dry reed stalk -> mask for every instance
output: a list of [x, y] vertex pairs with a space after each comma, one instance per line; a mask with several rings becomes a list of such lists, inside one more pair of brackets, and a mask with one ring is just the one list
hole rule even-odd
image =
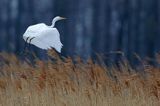
[[[118, 104], [119, 106], [128, 105], [133, 105], [139, 106], [143, 105], [148, 106], [152, 105], [154, 106], [158, 106], [160, 97], [160, 68], [148, 65], [147, 71], [144, 67], [144, 70], [146, 77], [142, 77], [140, 73], [136, 73], [136, 70], [132, 69], [128, 61], [124, 60], [123, 62], [119, 63], [119, 67], [116, 66], [108, 67], [104, 65], [98, 64], [91, 59], [86, 62], [82, 61], [78, 56], [74, 61], [70, 57], [61, 59], [57, 56], [55, 61], [49, 60], [46, 62], [37, 59], [35, 65], [30, 65], [30, 62], [23, 61], [19, 60], [16, 56], [4, 53], [0, 53], [0, 57], [3, 61], [0, 67], [1, 71], [0, 78], [0, 105], [25, 105], [36, 106], [34, 105], [42, 106], [46, 105], [48, 106], [52, 105], [53, 106], [89, 106], [105, 106], [109, 105], [114, 106]], [[48, 53], [53, 58], [56, 54], [52, 50]], [[113, 76], [107, 76], [108, 70]]]

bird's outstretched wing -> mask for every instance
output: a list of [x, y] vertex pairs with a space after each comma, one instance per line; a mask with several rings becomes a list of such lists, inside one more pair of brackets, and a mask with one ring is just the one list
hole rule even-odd
[[[23, 39], [26, 41], [29, 36], [29, 39], [34, 37], [38, 36], [41, 32], [42, 31], [48, 28], [44, 23], [42, 23], [38, 24], [29, 26], [23, 35]], [[27, 43], [30, 43], [28, 39]]]
[[31, 45], [32, 44], [42, 49], [48, 49], [55, 48], [60, 54], [61, 50], [61, 49], [63, 45], [60, 40], [60, 35], [57, 29], [55, 28], [48, 28], [44, 30], [39, 33], [38, 36], [37, 36], [31, 41]]

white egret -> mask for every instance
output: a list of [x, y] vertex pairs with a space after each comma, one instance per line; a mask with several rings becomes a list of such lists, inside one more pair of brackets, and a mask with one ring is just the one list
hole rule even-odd
[[[32, 44], [42, 49], [46, 50], [54, 48], [54, 49], [60, 53], [61, 53], [61, 49], [63, 45], [60, 40], [60, 35], [58, 31], [55, 27], [55, 23], [60, 20], [67, 19], [59, 16], [58, 16], [56, 17], [52, 20], [52, 24], [53, 25], [49, 26], [43, 23], [41, 23], [34, 25], [29, 26], [26, 31], [23, 35], [23, 38], [25, 41], [27, 43]], [[25, 45], [26, 48], [26, 43]]]

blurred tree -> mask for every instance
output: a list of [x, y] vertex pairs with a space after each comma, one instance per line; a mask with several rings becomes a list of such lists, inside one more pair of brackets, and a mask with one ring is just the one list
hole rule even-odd
[[[64, 22], [59, 23], [55, 26], [60, 30], [63, 45], [64, 43], [63, 54], [74, 56], [72, 55], [79, 55], [85, 58], [89, 56], [93, 56], [97, 53], [101, 53], [108, 54], [112, 51], [120, 51], [124, 52], [129, 59], [133, 61], [133, 53], [136, 53], [143, 57], [148, 56], [154, 56], [155, 52], [158, 52], [160, 48], [160, 41], [159, 43], [160, 35], [160, 11], [160, 1], [158, 0], [98, 0], [49, 0], [0, 0], [0, 33], [1, 37], [0, 42], [0, 50], [2, 51], [13, 52], [17, 53], [21, 51], [24, 45], [24, 41], [22, 40], [22, 36], [24, 32], [29, 25], [38, 23], [43, 22], [50, 25], [53, 17], [57, 15], [63, 16], [68, 18], [68, 20]], [[44, 51], [32, 46], [33, 50], [38, 53], [40, 57], [44, 57]], [[115, 55], [111, 55], [111, 58], [115, 59], [118, 57]]]

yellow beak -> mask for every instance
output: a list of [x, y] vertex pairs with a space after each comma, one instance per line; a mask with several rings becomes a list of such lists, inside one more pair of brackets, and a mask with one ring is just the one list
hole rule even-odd
[[60, 18], [63, 20], [68, 18], [62, 17]]

